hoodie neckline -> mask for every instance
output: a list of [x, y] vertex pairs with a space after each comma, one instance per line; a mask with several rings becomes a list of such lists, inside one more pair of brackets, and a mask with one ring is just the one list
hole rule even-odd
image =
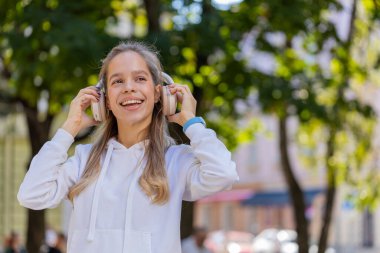
[[128, 148], [118, 141], [116, 137], [112, 137], [108, 142], [108, 146], [112, 144], [114, 150], [141, 150], [145, 149], [145, 148], [149, 143], [150, 142], [149, 139], [146, 139], [141, 141], [134, 144]]

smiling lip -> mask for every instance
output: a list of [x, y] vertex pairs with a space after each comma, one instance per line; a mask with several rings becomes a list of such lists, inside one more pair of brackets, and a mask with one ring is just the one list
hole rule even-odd
[[129, 111], [133, 111], [139, 109], [144, 102], [144, 100], [139, 98], [133, 97], [126, 97], [128, 98], [124, 98], [120, 103], [119, 101], [119, 105], [123, 107], [125, 110]]
[[137, 103], [141, 101], [141, 102], [145, 102], [143, 101], [145, 100], [137, 97], [126, 97], [124, 98], [119, 100], [119, 104], [121, 105], [125, 105], [129, 103]]
[[124, 106], [122, 107], [126, 109], [125, 110], [129, 111], [133, 111], [139, 109], [141, 107], [142, 103], [140, 104], [135, 104]]

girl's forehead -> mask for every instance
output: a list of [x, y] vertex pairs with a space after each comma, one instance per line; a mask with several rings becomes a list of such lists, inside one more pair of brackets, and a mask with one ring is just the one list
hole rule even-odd
[[131, 51], [127, 51], [118, 54], [112, 59], [111, 60], [108, 66], [108, 70], [109, 72], [115, 70], [113, 69], [119, 70], [130, 71], [138, 69], [148, 70], [148, 66], [145, 59], [139, 54], [135, 52]]

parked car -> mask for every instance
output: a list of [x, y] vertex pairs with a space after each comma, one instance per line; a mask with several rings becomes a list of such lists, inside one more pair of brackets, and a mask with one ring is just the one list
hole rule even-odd
[[[318, 251], [318, 246], [316, 245], [312, 245], [311, 247], [310, 245], [309, 252], [310, 253], [317, 253]], [[326, 249], [325, 253], [336, 253], [336, 250], [333, 248], [330, 247]]]
[[247, 232], [237, 231], [228, 231], [218, 230], [209, 233], [205, 241], [205, 245], [211, 252], [216, 253], [253, 253], [252, 248], [252, 242], [254, 238], [253, 234]]
[[272, 229], [266, 229], [264, 230], [254, 238], [252, 245], [252, 249], [254, 253], [298, 253], [298, 246], [296, 241], [297, 239], [297, 233], [292, 230], [283, 230], [271, 228]]
[[[253, 242], [252, 249], [254, 253], [298, 253], [297, 234], [294, 230], [285, 230], [270, 228], [272, 229], [265, 229], [254, 238]], [[309, 253], [318, 253], [318, 245], [311, 245], [309, 248]], [[337, 251], [330, 247], [326, 249], [325, 253], [334, 253]]]

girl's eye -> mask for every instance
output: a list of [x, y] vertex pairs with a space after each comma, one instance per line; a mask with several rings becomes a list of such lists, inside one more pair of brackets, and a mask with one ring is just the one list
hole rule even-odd
[[118, 84], [123, 82], [123, 80], [121, 79], [115, 79], [114, 82], [113, 80], [111, 84]]
[[146, 78], [141, 76], [142, 77], [137, 77], [137, 81], [142, 82], [146, 81], [147, 79]]

